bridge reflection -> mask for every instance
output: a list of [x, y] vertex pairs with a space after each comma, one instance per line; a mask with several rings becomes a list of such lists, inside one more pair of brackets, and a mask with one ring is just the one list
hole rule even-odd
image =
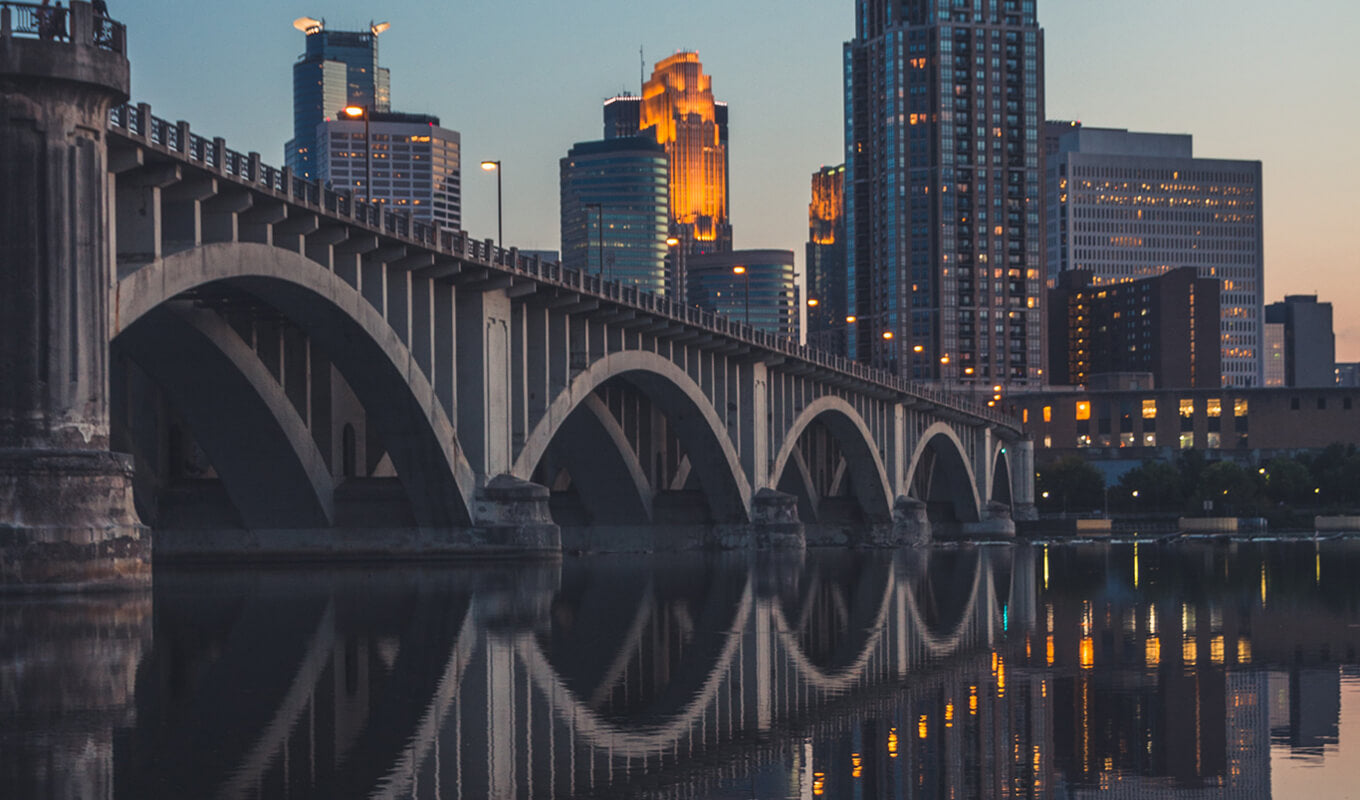
[[791, 797], [1036, 797], [1158, 790], [1211, 796], [1268, 796], [1271, 742], [1313, 755], [1336, 749], [1340, 663], [1355, 663], [1360, 589], [1343, 578], [1360, 558], [1360, 547], [1285, 550], [986, 547], [898, 552], [599, 557], [542, 564], [364, 570], [166, 571], [158, 575], [153, 601], [125, 596], [61, 602], [7, 600], [0, 608], [0, 701], [8, 721], [0, 735], [0, 778], [20, 796], [143, 797]]

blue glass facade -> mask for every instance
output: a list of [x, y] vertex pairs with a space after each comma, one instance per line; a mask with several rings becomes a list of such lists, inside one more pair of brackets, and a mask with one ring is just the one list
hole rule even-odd
[[665, 148], [650, 137], [624, 137], [576, 144], [560, 162], [560, 210], [562, 258], [564, 266], [596, 274], [658, 294], [666, 294], [667, 272], [668, 171]]
[[322, 23], [306, 28], [306, 50], [293, 67], [294, 103], [293, 107], [294, 137], [285, 147], [285, 163], [297, 176], [317, 178], [316, 130], [318, 125], [347, 105], [359, 105], [375, 112], [390, 111], [390, 78], [388, 69], [378, 67], [378, 26], [367, 32], [328, 31]]
[[845, 45], [847, 268], [852, 314], [877, 323], [857, 330], [850, 343], [851, 355], [909, 377], [965, 384], [1042, 384], [1042, 244], [1039, 144], [1043, 117], [1043, 34], [1036, 21], [1034, 0], [857, 0], [857, 37]]
[[687, 286], [687, 302], [766, 331], [795, 339], [800, 337], [800, 297], [794, 269], [794, 252], [786, 250], [738, 250], [715, 254], [689, 255], [686, 272]]

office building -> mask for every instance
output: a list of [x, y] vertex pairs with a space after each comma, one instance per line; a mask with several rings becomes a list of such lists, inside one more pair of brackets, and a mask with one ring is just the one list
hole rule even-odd
[[1132, 132], [1122, 129], [1102, 129], [1067, 122], [1050, 124], [1049, 137], [1056, 139], [1057, 152], [1046, 161], [1047, 278], [1055, 283], [1060, 272], [1089, 269], [1097, 286], [1158, 275], [1179, 267], [1194, 267], [1200, 276], [1220, 280], [1220, 311], [1221, 383], [1226, 386], [1262, 386], [1265, 355], [1262, 334], [1263, 278], [1262, 219], [1262, 175], [1260, 162], [1198, 158], [1193, 155], [1192, 136]]
[[[728, 216], [728, 133], [726, 104], [715, 102], [709, 76], [704, 74], [697, 52], [680, 52], [657, 63], [650, 79], [644, 84], [639, 107], [638, 130], [651, 135], [664, 147], [668, 158], [670, 233], [689, 254], [728, 252], [732, 246], [732, 230]], [[629, 100], [617, 98], [606, 102], [606, 127], [610, 126], [611, 113], [615, 115], [614, 130], [625, 134]]]
[[1336, 385], [1342, 387], [1360, 387], [1360, 362], [1338, 362], [1335, 369]]
[[603, 106], [604, 138], [608, 139], [632, 137], [640, 134], [641, 96], [625, 93], [605, 100]]
[[794, 273], [794, 252], [787, 250], [761, 249], [730, 251], [725, 253], [693, 255], [688, 257], [687, 278], [687, 302], [771, 333], [795, 339], [800, 339], [800, 295]]
[[1265, 324], [1282, 326], [1285, 376], [1284, 385], [1294, 387], [1316, 387], [1336, 385], [1335, 343], [1332, 304], [1318, 302], [1316, 295], [1287, 295], [1282, 302], [1273, 303], [1265, 307]]
[[293, 65], [293, 114], [294, 136], [285, 146], [285, 163], [297, 177], [317, 179], [316, 131], [318, 125], [347, 105], [361, 106], [373, 112], [390, 112], [390, 85], [389, 70], [378, 66], [378, 36], [390, 26], [386, 22], [371, 25], [368, 31], [334, 31], [326, 29], [324, 21], [302, 17], [293, 22], [294, 27], [305, 34], [306, 50]]
[[1264, 352], [1263, 385], [1267, 387], [1282, 387], [1287, 385], [1285, 337], [1285, 324], [1266, 322], [1263, 325], [1263, 348]]
[[809, 211], [809, 238], [806, 246], [807, 294], [807, 344], [841, 355], [846, 355], [846, 337], [849, 330], [845, 321], [848, 311], [846, 274], [845, 197], [844, 193], [845, 171], [844, 165], [824, 167], [812, 175]]
[[[352, 190], [357, 200], [371, 199], [395, 211], [409, 212], [413, 219], [438, 224], [447, 230], [461, 229], [460, 134], [441, 126], [438, 118], [429, 115], [374, 112], [366, 123], [363, 119], [328, 119], [319, 124], [316, 130], [316, 177], [331, 188]], [[370, 171], [372, 178], [371, 193], [366, 184]]]
[[[848, 265], [852, 312], [861, 320], [874, 320], [851, 336], [851, 356], [909, 377], [977, 385], [1042, 382], [1041, 237], [1039, 198], [1041, 123], [1043, 119], [1043, 38], [1032, 1], [980, 0], [958, 8], [932, 0], [856, 0], [856, 38], [844, 46]], [[881, 328], [893, 331], [893, 339], [882, 338]]]
[[560, 162], [560, 210], [563, 265], [658, 294], [666, 293], [668, 194], [666, 150], [651, 137], [636, 136], [577, 143]]
[[1072, 270], [1061, 274], [1058, 287], [1048, 293], [1049, 378], [1052, 385], [1086, 385], [1092, 375], [1137, 372], [1151, 373], [1158, 388], [1210, 388], [1220, 386], [1219, 309], [1219, 280], [1199, 277], [1193, 268], [1180, 268], [1146, 280], [1093, 286], [1093, 274], [1087, 270]]

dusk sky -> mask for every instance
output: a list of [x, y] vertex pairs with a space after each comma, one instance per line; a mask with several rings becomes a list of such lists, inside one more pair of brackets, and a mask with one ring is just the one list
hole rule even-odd
[[[189, 121], [198, 134], [224, 137], [231, 149], [260, 152], [266, 163], [280, 166], [291, 129], [291, 65], [304, 48], [304, 36], [290, 25], [300, 15], [324, 18], [331, 29], [360, 30], [372, 20], [392, 23], [380, 40], [380, 63], [391, 70], [393, 110], [434, 114], [462, 136], [464, 228], [481, 238], [495, 236], [495, 178], [476, 169], [483, 158], [504, 161], [505, 240], [523, 248], [558, 249], [558, 160], [574, 142], [602, 137], [600, 101], [616, 93], [639, 90], [639, 46], [648, 66], [679, 49], [698, 50], [717, 98], [730, 104], [732, 220], [736, 248], [774, 247], [794, 250], [802, 271], [810, 175], [822, 165], [840, 163], [843, 144], [841, 47], [854, 33], [853, 0], [694, 0], [684, 3], [596, 0], [584, 4], [541, 1], [465, 3], [241, 0], [227, 3], [110, 0], [110, 14], [127, 25], [135, 102], [149, 102], [159, 117]], [[1354, 230], [1360, 223], [1360, 147], [1360, 51], [1351, 40], [1360, 23], [1360, 7], [1349, 0], [1310, 0], [1285, 6], [1274, 0], [1038, 0], [1039, 21], [1046, 32], [1046, 117], [1081, 120], [1088, 125], [1193, 134], [1196, 156], [1263, 161], [1267, 304], [1289, 293], [1316, 293], [1334, 305], [1338, 360], [1360, 361], [1360, 252]]]

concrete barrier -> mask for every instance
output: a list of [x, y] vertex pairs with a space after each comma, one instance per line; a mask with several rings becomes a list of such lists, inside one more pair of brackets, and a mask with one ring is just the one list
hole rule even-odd
[[1315, 531], [1360, 531], [1360, 516], [1348, 516], [1344, 515], [1330, 516], [1323, 516], [1319, 515], [1314, 518]]
[[1238, 518], [1216, 517], [1188, 518], [1182, 516], [1178, 521], [1178, 527], [1180, 531], [1188, 533], [1236, 533], [1239, 528]]

